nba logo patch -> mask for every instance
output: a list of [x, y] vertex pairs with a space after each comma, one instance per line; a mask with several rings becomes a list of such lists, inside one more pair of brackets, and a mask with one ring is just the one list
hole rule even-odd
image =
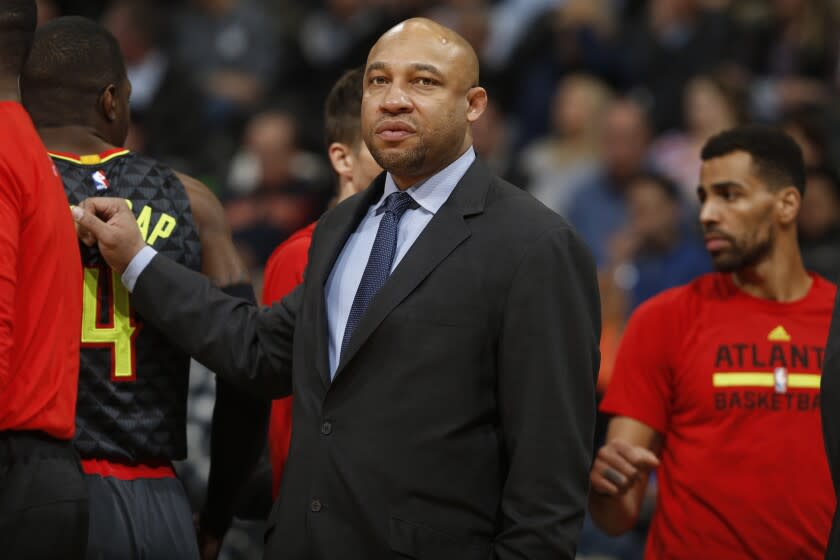
[[109, 182], [103, 170], [99, 170], [91, 174], [97, 191], [107, 190], [109, 187]]
[[788, 373], [785, 367], [777, 367], [774, 371], [774, 378], [775, 392], [781, 394], [786, 393], [788, 385]]

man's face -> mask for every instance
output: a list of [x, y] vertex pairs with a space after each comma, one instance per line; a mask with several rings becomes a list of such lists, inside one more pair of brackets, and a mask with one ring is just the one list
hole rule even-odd
[[703, 162], [701, 169], [701, 183], [697, 190], [701, 205], [700, 217], [707, 249], [711, 255], [715, 268], [722, 272], [732, 272], [758, 264], [771, 253], [775, 239], [776, 226], [775, 215], [777, 204], [777, 193], [770, 191], [765, 183], [757, 174], [750, 155], [745, 152], [738, 151]]
[[366, 69], [362, 105], [362, 135], [375, 160], [397, 178], [415, 182], [433, 174], [456, 159], [471, 143], [469, 125], [472, 115], [468, 99], [471, 83], [463, 68], [465, 55], [463, 47], [452, 41], [445, 41], [435, 33], [416, 26], [402, 25], [383, 36], [371, 51]]
[[612, 177], [623, 179], [636, 175], [643, 166], [649, 141], [649, 134], [643, 111], [638, 107], [628, 102], [618, 102], [609, 109], [605, 116], [604, 127], [602, 136], [604, 164]]
[[679, 205], [665, 193], [662, 188], [651, 179], [643, 178], [635, 180], [629, 187], [627, 193], [627, 199], [631, 228], [639, 238], [642, 247], [652, 250], [660, 249], [669, 246], [678, 232], [679, 224]]

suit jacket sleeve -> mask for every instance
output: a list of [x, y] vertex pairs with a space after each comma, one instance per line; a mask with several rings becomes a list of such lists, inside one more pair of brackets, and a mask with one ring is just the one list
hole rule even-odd
[[500, 418], [508, 462], [508, 475], [504, 485], [501, 505], [503, 526], [495, 541], [495, 558], [502, 560], [522, 559], [543, 560], [573, 559], [586, 505], [594, 441], [594, 428], [596, 412], [595, 385], [599, 362], [600, 312], [598, 288], [593, 260], [581, 241], [569, 228], [560, 227], [545, 234], [527, 250], [515, 273], [505, 307], [499, 350], [499, 382]]
[[143, 320], [160, 330], [183, 351], [196, 359], [220, 376], [262, 398], [275, 398], [291, 394], [292, 344], [296, 317], [302, 294], [301, 286], [269, 309], [260, 310], [257, 306], [242, 299], [229, 296], [213, 286], [207, 278], [161, 255], [156, 255], [139, 277], [132, 295], [132, 304]]

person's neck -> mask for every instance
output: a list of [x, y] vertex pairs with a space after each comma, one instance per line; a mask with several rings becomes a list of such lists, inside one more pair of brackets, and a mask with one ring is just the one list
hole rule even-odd
[[795, 243], [786, 247], [777, 246], [774, 252], [757, 265], [734, 272], [732, 276], [735, 285], [741, 290], [755, 297], [784, 303], [798, 300], [806, 296], [811, 287], [813, 280], [804, 267], [800, 253]]
[[16, 76], [2, 76], [0, 79], [0, 100], [5, 101], [13, 101], [20, 102], [20, 95], [18, 77]]
[[38, 132], [49, 151], [65, 152], [82, 155], [93, 154], [98, 154], [117, 147], [109, 142], [97, 131], [91, 127], [80, 125], [67, 125], [69, 126], [38, 127]]
[[397, 175], [394, 171], [389, 171], [395, 184], [400, 191], [405, 191], [415, 185], [432, 177], [451, 165], [463, 156], [472, 146], [471, 138], [470, 141], [462, 146], [456, 156], [432, 171], [427, 171], [415, 176]]

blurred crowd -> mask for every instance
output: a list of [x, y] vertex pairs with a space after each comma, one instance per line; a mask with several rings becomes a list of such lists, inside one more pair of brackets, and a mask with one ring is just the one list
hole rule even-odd
[[[272, 249], [292, 232], [316, 219], [330, 204], [335, 184], [324, 149], [322, 106], [328, 89], [344, 70], [362, 64], [375, 38], [398, 20], [422, 14], [455, 29], [472, 43], [481, 58], [481, 81], [492, 99], [489, 109], [474, 127], [475, 150], [495, 170], [571, 221], [594, 252], [599, 267], [604, 320], [602, 388], [608, 383], [614, 354], [626, 317], [642, 300], [712, 269], [698, 234], [696, 192], [700, 147], [713, 134], [748, 120], [779, 124], [800, 142], [809, 171], [799, 233], [807, 267], [837, 282], [840, 274], [840, 2], [831, 0], [178, 0], [40, 0], [41, 19], [76, 13], [101, 20], [120, 42], [132, 84], [133, 124], [127, 145], [202, 179], [221, 197], [238, 247], [257, 279]], [[641, 553], [636, 541], [612, 552], [627, 559]], [[584, 538], [582, 551], [606, 552]]]

